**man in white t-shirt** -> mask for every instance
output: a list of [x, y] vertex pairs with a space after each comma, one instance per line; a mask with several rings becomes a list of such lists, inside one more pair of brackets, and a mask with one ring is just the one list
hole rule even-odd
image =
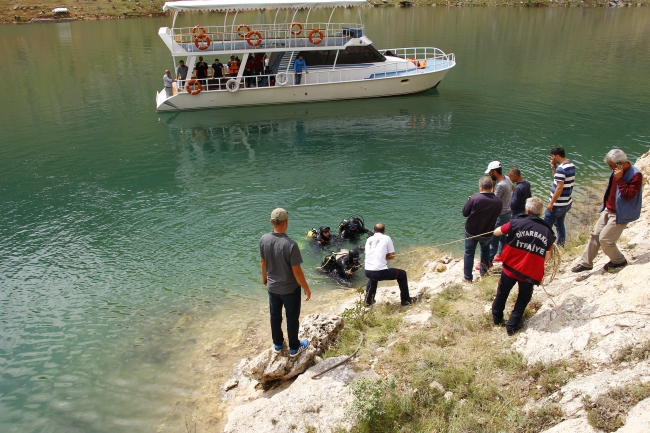
[[413, 301], [409, 294], [407, 276], [406, 270], [392, 268], [388, 268], [387, 261], [395, 258], [395, 250], [391, 238], [384, 234], [385, 228], [383, 224], [379, 223], [374, 226], [374, 235], [368, 238], [365, 245], [365, 275], [369, 280], [366, 287], [365, 302], [370, 305], [375, 303], [375, 296], [377, 289], [378, 281], [391, 280], [397, 280], [400, 291], [401, 305], [410, 305]]

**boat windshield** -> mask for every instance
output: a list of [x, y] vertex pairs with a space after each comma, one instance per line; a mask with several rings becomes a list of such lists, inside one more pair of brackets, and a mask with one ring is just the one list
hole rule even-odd
[[339, 51], [337, 56], [336, 51], [330, 50], [305, 51], [301, 53], [304, 59], [308, 65], [334, 65], [336, 60], [337, 65], [385, 62], [385, 57], [371, 45], [367, 46], [352, 46], [348, 47], [344, 50]]

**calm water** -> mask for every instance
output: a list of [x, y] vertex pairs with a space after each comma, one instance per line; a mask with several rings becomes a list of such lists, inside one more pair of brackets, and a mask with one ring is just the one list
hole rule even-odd
[[[650, 8], [606, 9], [424, 8], [363, 10], [366, 31], [378, 48], [431, 45], [456, 54], [458, 63], [437, 89], [414, 97], [158, 115], [153, 100], [171, 60], [156, 31], [171, 22], [167, 18], [1, 27], [0, 174], [0, 432], [115, 432], [185, 431], [185, 418], [193, 403], [218, 396], [214, 389], [205, 396], [206, 368], [197, 359], [221, 347], [223, 370], [240, 354], [231, 350], [258, 318], [266, 327], [265, 292], [260, 283], [256, 246], [260, 235], [268, 230], [269, 210], [280, 205], [291, 211], [289, 234], [297, 239], [313, 226], [334, 225], [351, 213], [361, 213], [369, 223], [385, 221], [399, 251], [454, 240], [462, 235], [464, 221], [459, 211], [489, 161], [499, 158], [505, 166], [518, 165], [537, 193], [546, 197], [550, 178], [547, 150], [562, 144], [578, 167], [577, 195], [608, 174], [602, 158], [611, 147], [622, 147], [634, 158], [650, 149]], [[312, 270], [320, 258], [305, 251], [306, 270], [314, 293], [311, 308], [341, 292]], [[186, 25], [206, 24], [211, 17], [198, 15], [181, 18]]]

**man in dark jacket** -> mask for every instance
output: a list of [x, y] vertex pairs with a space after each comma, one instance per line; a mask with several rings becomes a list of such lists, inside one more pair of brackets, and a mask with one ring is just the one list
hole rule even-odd
[[462, 211], [463, 216], [467, 218], [465, 229], [465, 233], [467, 238], [479, 235], [483, 236], [465, 240], [464, 269], [464, 280], [471, 283], [473, 279], [472, 272], [472, 268], [477, 244], [481, 244], [480, 263], [480, 275], [482, 276], [487, 272], [490, 261], [490, 243], [495, 224], [501, 212], [503, 204], [501, 199], [495, 196], [492, 191], [493, 185], [492, 180], [488, 175], [479, 179], [479, 188], [480, 192], [470, 196]]
[[626, 154], [621, 149], [613, 149], [607, 154], [605, 161], [612, 171], [604, 196], [602, 206], [600, 210], [601, 215], [593, 230], [588, 244], [584, 251], [579, 264], [572, 269], [573, 273], [592, 269], [599, 247], [610, 260], [604, 267], [605, 271], [626, 266], [627, 260], [616, 246], [616, 242], [629, 223], [638, 219], [641, 213], [643, 177], [641, 172], [627, 160]]
[[531, 191], [530, 183], [522, 178], [520, 171], [517, 167], [512, 167], [509, 171], [508, 176], [512, 182], [516, 184], [512, 194], [511, 203], [512, 218], [521, 215], [525, 215], [525, 206], [526, 200], [532, 196]]
[[539, 285], [543, 278], [545, 260], [550, 257], [552, 246], [556, 239], [554, 234], [549, 224], [539, 217], [544, 212], [544, 203], [537, 197], [530, 197], [525, 204], [526, 214], [514, 219], [507, 223], [495, 229], [495, 235], [507, 235], [502, 255], [503, 259], [502, 273], [498, 284], [497, 293], [492, 305], [493, 322], [498, 325], [504, 321], [503, 314], [508, 296], [515, 283], [518, 283], [519, 291], [514, 308], [506, 325], [507, 335], [512, 335], [521, 328], [521, 323], [524, 311], [532, 297], [534, 285]]

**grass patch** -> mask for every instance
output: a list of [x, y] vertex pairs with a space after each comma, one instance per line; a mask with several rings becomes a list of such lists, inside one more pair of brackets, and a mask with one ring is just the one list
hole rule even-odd
[[616, 355], [615, 361], [619, 363], [626, 362], [635, 362], [644, 360], [650, 358], [650, 341], [646, 341], [640, 344], [633, 344], [625, 347]]
[[[485, 312], [486, 302], [492, 301], [499, 276], [488, 276], [470, 287], [454, 284], [448, 285], [430, 298], [432, 315], [426, 327], [415, 329], [402, 327], [402, 318], [406, 310], [393, 306], [380, 306], [370, 309], [356, 306], [346, 312], [346, 325], [335, 345], [326, 352], [326, 357], [352, 353], [358, 342], [357, 328], [365, 334], [365, 342], [356, 362], [369, 364], [376, 358], [375, 371], [387, 378], [375, 381], [361, 380], [350, 385], [355, 399], [348, 412], [354, 420], [353, 432], [497, 432], [532, 433], [539, 432], [557, 423], [563, 416], [559, 406], [550, 404], [529, 413], [523, 409], [532, 397], [540, 397], [553, 392], [569, 380], [578, 367], [567, 363], [527, 365], [519, 354], [510, 349], [511, 338], [507, 336], [504, 326], [493, 326], [491, 314]], [[418, 304], [420, 309], [428, 307]]]
[[630, 409], [640, 401], [650, 396], [650, 384], [635, 383], [624, 387], [615, 388], [593, 400], [587, 396], [584, 400], [584, 405], [588, 415], [588, 422], [594, 427], [609, 432], [614, 432], [625, 424], [626, 416]]

